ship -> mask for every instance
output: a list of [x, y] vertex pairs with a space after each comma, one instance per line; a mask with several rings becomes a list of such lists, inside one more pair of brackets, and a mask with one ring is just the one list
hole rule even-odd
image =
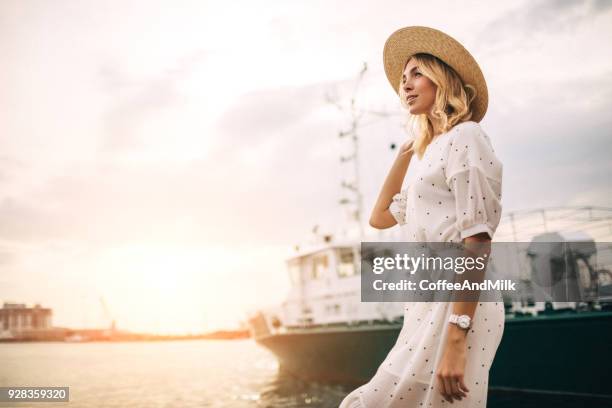
[[[505, 294], [503, 298], [506, 314], [504, 333], [490, 371], [489, 391], [575, 397], [583, 401], [604, 401], [612, 407], [612, 388], [608, 383], [612, 355], [612, 208], [591, 206], [564, 206], [520, 210], [504, 213], [495, 234], [494, 241], [516, 243], [512, 271], [523, 286], [520, 299]], [[361, 127], [392, 116], [392, 111], [360, 109], [356, 103], [359, 86], [368, 68], [365, 63], [359, 74], [349, 103], [345, 107], [336, 96], [327, 100], [344, 112], [350, 113], [350, 126], [338, 133], [338, 137], [350, 139], [352, 146], [351, 154], [339, 157], [342, 165], [353, 165], [351, 181], [342, 180], [341, 187], [353, 196], [340, 199], [339, 204], [351, 207], [348, 223], [356, 225], [357, 231], [351, 240], [346, 233], [318, 234], [315, 226], [316, 245], [296, 246], [296, 250], [286, 261], [291, 286], [283, 303], [253, 312], [247, 320], [251, 337], [275, 355], [279, 363], [279, 370], [304, 380], [357, 385], [365, 383], [372, 377], [395, 343], [403, 324], [403, 302], [363, 302], [361, 296], [361, 242], [403, 242], [402, 228], [392, 228], [365, 235], [362, 221], [363, 199], [360, 188], [359, 135]], [[541, 299], [528, 289], [537, 287], [537, 281], [550, 281], [559, 263], [566, 265], [574, 277], [572, 289], [580, 293], [583, 301], [569, 302], [535, 301]], [[564, 259], [558, 259], [559, 246], [572, 247], [571, 243], [580, 243], [572, 250], [564, 251]], [[408, 183], [413, 176], [411, 163], [406, 176]], [[394, 142], [389, 147], [393, 151], [400, 145]], [[550, 243], [549, 247], [537, 243]]]
[[[524, 243], [516, 254], [521, 283], [528, 286], [552, 271], [542, 265], [558, 262], [556, 258], [559, 245], [581, 242], [563, 259], [577, 278], [577, 290], [589, 295], [584, 302], [555, 302], [537, 301], [527, 291], [518, 299], [503, 295], [506, 314], [504, 333], [489, 376], [490, 390], [603, 398], [612, 402], [612, 389], [607, 382], [612, 361], [612, 260], [612, 209], [597, 207], [559, 207], [511, 213], [503, 217], [495, 241]], [[256, 311], [249, 317], [248, 322], [252, 338], [275, 355], [281, 371], [304, 380], [357, 385], [368, 382], [395, 343], [403, 324], [403, 302], [361, 302], [361, 240], [337, 240], [327, 234], [314, 246], [299, 249], [285, 261], [292, 286], [282, 304]], [[539, 253], [541, 263], [529, 262], [529, 255], [533, 256], [535, 243], [550, 243], [548, 253]], [[540, 219], [539, 225], [534, 225], [534, 219]]]

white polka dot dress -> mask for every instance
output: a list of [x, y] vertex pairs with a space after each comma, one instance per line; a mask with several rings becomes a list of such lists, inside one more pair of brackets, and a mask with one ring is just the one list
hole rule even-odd
[[[409, 187], [396, 195], [390, 209], [400, 226], [405, 229], [407, 240], [415, 242], [460, 242], [464, 238], [483, 232], [493, 237], [501, 216], [502, 165], [495, 155], [490, 140], [477, 123], [469, 121], [457, 125], [449, 131], [434, 138], [424, 154], [416, 177]], [[464, 378], [469, 391], [461, 401], [456, 400], [451, 404], [441, 396], [435, 374], [444, 349], [452, 306], [451, 302], [405, 302], [403, 327], [395, 344], [370, 381], [349, 393], [340, 404], [340, 408], [427, 407], [486, 407], [489, 370], [502, 337], [504, 325], [504, 306], [500, 294], [497, 302], [483, 302], [478, 304], [466, 339], [467, 359]]]

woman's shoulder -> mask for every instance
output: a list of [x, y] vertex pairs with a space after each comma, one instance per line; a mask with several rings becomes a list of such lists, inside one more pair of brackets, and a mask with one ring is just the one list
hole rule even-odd
[[454, 142], [470, 144], [481, 144], [483, 143], [489, 145], [491, 144], [490, 140], [488, 136], [483, 130], [480, 124], [476, 122], [472, 121], [466, 121], [458, 124], [453, 127], [449, 133], [451, 133], [451, 142]]
[[479, 168], [487, 177], [501, 182], [502, 172], [502, 163], [497, 157], [491, 141], [488, 136], [481, 128], [480, 124], [472, 121], [467, 121], [454, 126], [450, 141], [447, 158], [447, 174], [451, 174], [464, 171], [470, 168], [475, 167]]
[[465, 133], [466, 134], [473, 134], [482, 133], [482, 129], [479, 123], [474, 121], [465, 121], [455, 125], [450, 131], [452, 133], [461, 134]]

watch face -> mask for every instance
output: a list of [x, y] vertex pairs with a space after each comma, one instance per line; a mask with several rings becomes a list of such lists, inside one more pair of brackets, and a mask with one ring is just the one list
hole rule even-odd
[[464, 329], [468, 328], [470, 323], [470, 320], [468, 316], [461, 316], [458, 318], [458, 322], [457, 322], [459, 326], [460, 327]]

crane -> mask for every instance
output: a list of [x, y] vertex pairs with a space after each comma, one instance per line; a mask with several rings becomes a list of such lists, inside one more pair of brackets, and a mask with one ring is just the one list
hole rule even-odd
[[101, 304], [106, 318], [107, 318], [107, 320], [111, 322], [110, 331], [113, 334], [116, 330], [116, 322], [112, 317], [108, 307], [103, 296], [101, 296], [100, 299]]

